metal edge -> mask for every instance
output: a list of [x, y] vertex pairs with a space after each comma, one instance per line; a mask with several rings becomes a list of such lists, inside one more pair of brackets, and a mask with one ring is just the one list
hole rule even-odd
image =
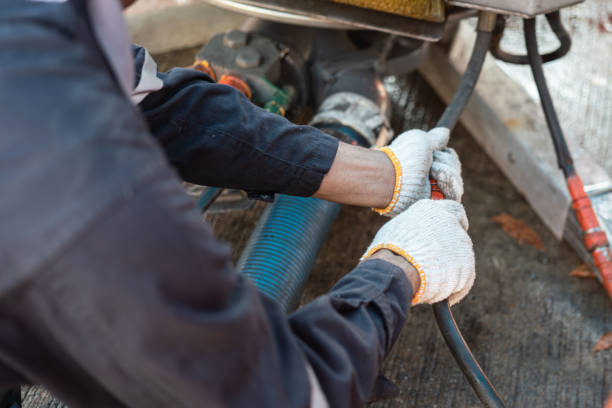
[[261, 17], [270, 19], [274, 17], [269, 11], [280, 13], [286, 18], [292, 18], [297, 24], [320, 24], [319, 27], [326, 27], [338, 28], [338, 25], [342, 25], [344, 29], [366, 29], [386, 32], [392, 34], [420, 39], [426, 41], [437, 41], [441, 39], [444, 33], [446, 23], [434, 23], [360, 8], [343, 4], [320, 0], [304, 0], [300, 1], [288, 0], [262, 0], [258, 1], [252, 0], [203, 0], [210, 3], [214, 3], [222, 7], [232, 7], [236, 10], [245, 6], [251, 6], [251, 10]]
[[531, 18], [537, 15], [544, 14], [557, 10], [561, 8], [569, 7], [575, 5], [584, 1], [585, 0], [577, 0], [569, 4], [564, 5], [561, 7], [554, 7], [546, 9], [534, 14], [522, 13], [518, 11], [498, 8], [475, 4], [468, 1], [454, 0], [447, 0], [448, 4], [472, 9], [476, 9], [486, 11], [494, 12], [498, 14], [511, 15], [518, 16], [524, 18]]
[[203, 0], [214, 6], [235, 12], [267, 20], [284, 23], [318, 28], [337, 29], [350, 29], [354, 27], [347, 24], [327, 21], [308, 16], [280, 11], [256, 6], [241, 3], [236, 1], [228, 0]]

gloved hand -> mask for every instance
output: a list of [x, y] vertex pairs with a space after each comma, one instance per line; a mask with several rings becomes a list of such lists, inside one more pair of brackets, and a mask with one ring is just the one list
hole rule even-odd
[[446, 147], [449, 137], [449, 129], [440, 127], [427, 132], [415, 129], [402, 133], [388, 146], [381, 148], [391, 161], [395, 169], [396, 181], [393, 198], [387, 207], [383, 209], [373, 209], [379, 214], [393, 217], [401, 213], [418, 200], [430, 198], [431, 190], [429, 179], [430, 175], [436, 179], [446, 198], [460, 202], [463, 192], [463, 182], [461, 176], [461, 165], [455, 150]]
[[386, 223], [378, 232], [361, 260], [366, 259], [380, 249], [388, 249], [405, 258], [418, 271], [421, 282], [418, 292], [413, 296], [413, 304], [435, 303], [448, 298], [451, 304], [457, 303], [470, 291], [475, 278], [475, 263], [472, 243], [467, 233], [468, 221], [463, 206], [453, 200], [420, 200], [403, 213]]

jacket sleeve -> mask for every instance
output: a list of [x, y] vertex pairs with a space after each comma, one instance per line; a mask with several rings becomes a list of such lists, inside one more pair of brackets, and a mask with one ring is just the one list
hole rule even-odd
[[330, 407], [346, 407], [361, 406], [379, 392], [375, 390], [379, 380], [378, 375], [384, 359], [390, 351], [404, 324], [412, 297], [412, 289], [405, 275], [400, 268], [381, 260], [370, 260], [361, 264], [337, 283], [329, 293], [316, 299], [294, 313], [290, 318], [290, 327], [298, 340], [300, 347], [314, 371]]
[[242, 189], [250, 191], [306, 196], [314, 194], [319, 188], [324, 175], [328, 172], [337, 151], [338, 140], [310, 126], [298, 126], [277, 115], [269, 113], [253, 104], [240, 92], [229, 86], [214, 83], [206, 74], [192, 69], [176, 68], [164, 73], [158, 73], [155, 63], [144, 48], [134, 46], [136, 69], [136, 86], [132, 100], [139, 104], [152, 133], [162, 146], [169, 160], [185, 181], [203, 185]]

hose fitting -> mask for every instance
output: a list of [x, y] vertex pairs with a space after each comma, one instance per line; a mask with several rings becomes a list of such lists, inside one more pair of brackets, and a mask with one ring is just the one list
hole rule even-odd
[[380, 107], [370, 99], [357, 93], [347, 92], [338, 92], [326, 98], [321, 105], [319, 112], [311, 121], [312, 126], [323, 128], [336, 127], [340, 126], [349, 128], [355, 131], [369, 145], [386, 145], [391, 140], [393, 133], [389, 120]]

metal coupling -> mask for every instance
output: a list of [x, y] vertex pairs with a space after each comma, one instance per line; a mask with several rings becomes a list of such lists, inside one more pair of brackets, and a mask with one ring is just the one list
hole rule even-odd
[[317, 127], [345, 126], [350, 128], [361, 136], [370, 146], [387, 144], [391, 139], [394, 134], [388, 119], [379, 106], [373, 101], [359, 94], [348, 92], [340, 92], [331, 95], [325, 99], [321, 105], [317, 114], [312, 120], [310, 124]]
[[478, 25], [477, 29], [480, 31], [489, 32], [493, 32], [496, 26], [497, 14], [493, 12], [489, 11], [481, 11], [479, 14]]

